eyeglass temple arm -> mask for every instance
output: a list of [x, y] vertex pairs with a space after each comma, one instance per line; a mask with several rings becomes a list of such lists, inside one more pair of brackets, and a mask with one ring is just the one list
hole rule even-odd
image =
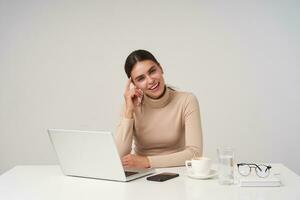
[[[250, 167], [252, 165], [253, 165], [259, 169], [261, 172], [261, 169], [257, 164], [253, 163], [238, 163], [237, 166], [240, 167], [238, 166], [248, 165]], [[267, 165], [267, 167], [268, 167], [268, 166]]]

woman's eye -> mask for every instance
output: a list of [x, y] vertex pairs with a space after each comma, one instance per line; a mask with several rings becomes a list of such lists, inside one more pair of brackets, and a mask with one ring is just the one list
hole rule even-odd
[[142, 78], [138, 78], [137, 81], [139, 81], [139, 82], [144, 80], [144, 77], [140, 77]]

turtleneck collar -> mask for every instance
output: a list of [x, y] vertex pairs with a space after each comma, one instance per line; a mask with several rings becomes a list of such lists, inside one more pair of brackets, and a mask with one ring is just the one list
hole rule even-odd
[[161, 108], [165, 106], [169, 103], [170, 99], [170, 89], [166, 86], [165, 92], [164, 93], [162, 97], [161, 95], [161, 97], [157, 99], [152, 99], [154, 98], [148, 97], [146, 94], [144, 97], [144, 102], [147, 106], [148, 105], [153, 108]]

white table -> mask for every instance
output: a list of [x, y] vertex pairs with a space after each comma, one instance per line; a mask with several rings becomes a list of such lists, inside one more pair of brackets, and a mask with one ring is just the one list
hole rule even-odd
[[300, 181], [299, 176], [281, 164], [272, 164], [273, 170], [280, 172], [283, 186], [279, 187], [259, 187], [240, 187], [237, 185], [219, 185], [217, 178], [206, 180], [199, 180], [188, 178], [184, 167], [158, 169], [157, 172], [176, 172], [181, 175], [174, 179], [164, 182], [154, 182], [148, 181], [144, 178], [139, 179], [126, 183], [83, 178], [72, 177], [64, 176], [59, 167], [55, 165], [45, 166], [17, 166], [0, 176], [0, 200], [66, 200], [87, 199], [91, 200], [95, 199], [100, 200], [113, 199], [148, 200], [173, 200], [196, 199], [207, 200], [212, 199], [221, 200], [228, 199], [233, 200], [238, 199], [247, 200], [251, 200], [255, 199], [262, 200], [268, 199], [273, 200], [293, 199], [300, 200]]

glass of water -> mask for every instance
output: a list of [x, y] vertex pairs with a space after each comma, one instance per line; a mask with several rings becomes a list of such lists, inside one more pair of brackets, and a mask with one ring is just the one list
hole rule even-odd
[[234, 183], [234, 149], [232, 148], [219, 148], [217, 149], [218, 157], [218, 169], [219, 183], [223, 185], [229, 185]]

